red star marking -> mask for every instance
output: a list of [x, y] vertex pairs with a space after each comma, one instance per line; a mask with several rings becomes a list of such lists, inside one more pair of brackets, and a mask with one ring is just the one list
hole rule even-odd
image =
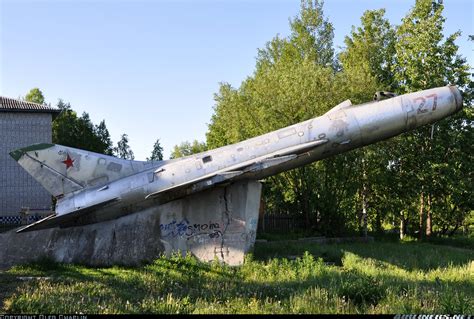
[[66, 169], [70, 168], [68, 167], [72, 167], [74, 166], [73, 163], [75, 160], [70, 157], [68, 153], [67, 152], [67, 156], [66, 160], [62, 161], [62, 164], [63, 162], [66, 166]]

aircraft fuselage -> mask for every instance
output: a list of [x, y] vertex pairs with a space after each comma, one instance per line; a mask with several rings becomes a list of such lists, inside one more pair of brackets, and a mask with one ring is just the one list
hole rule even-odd
[[383, 140], [424, 125], [434, 123], [462, 109], [462, 99], [457, 87], [440, 87], [359, 105], [351, 105], [349, 101], [345, 101], [321, 116], [308, 120], [237, 143], [182, 158], [160, 162], [131, 175], [92, 187], [86, 187], [66, 194], [57, 200], [56, 217], [72, 215], [79, 210], [87, 213], [64, 221], [63, 226], [92, 223], [115, 218], [176, 199], [207, 188], [241, 179], [260, 179], [322, 159]]

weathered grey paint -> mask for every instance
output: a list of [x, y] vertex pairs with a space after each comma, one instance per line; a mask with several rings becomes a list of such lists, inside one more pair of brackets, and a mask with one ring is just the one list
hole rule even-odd
[[50, 143], [52, 138], [52, 132], [51, 128], [52, 114], [45, 113], [3, 112], [0, 112], [0, 216], [17, 216], [22, 207], [28, 207], [32, 209], [40, 209], [49, 210], [51, 207], [51, 195], [29, 174], [21, 167], [17, 163], [9, 154], [12, 150], [27, 146], [36, 143]]
[[183, 253], [190, 252], [201, 260], [208, 261], [217, 259], [230, 265], [238, 265], [243, 262], [244, 254], [251, 249], [255, 241], [261, 190], [261, 184], [254, 181], [240, 182], [224, 187], [215, 188], [133, 214], [109, 221], [71, 228], [54, 228], [22, 233], [12, 231], [0, 234], [0, 268], [4, 269], [16, 264], [30, 262], [42, 257], [50, 258], [59, 262], [73, 263], [82, 263], [92, 265], [112, 265], [116, 264], [135, 265], [152, 260], [164, 253], [169, 255], [173, 250]]

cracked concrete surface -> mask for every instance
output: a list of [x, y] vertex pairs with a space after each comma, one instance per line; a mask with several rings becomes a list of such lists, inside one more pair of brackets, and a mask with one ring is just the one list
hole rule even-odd
[[200, 260], [209, 261], [216, 259], [230, 265], [238, 265], [243, 262], [244, 254], [252, 248], [255, 242], [261, 191], [261, 183], [254, 181], [244, 181], [202, 192], [172, 202], [113, 220], [95, 224], [68, 228], [54, 228], [17, 234], [13, 231], [0, 234], [0, 268], [8, 268], [14, 265], [33, 261], [39, 258], [46, 257], [61, 262], [104, 266], [117, 264], [130, 265], [138, 265], [144, 262], [149, 262], [161, 255], [178, 251], [183, 254], [190, 252]]
[[[229, 225], [232, 221], [231, 213], [229, 209], [229, 203], [230, 199], [228, 197], [228, 187], [227, 185], [224, 189], [223, 200], [224, 198], [224, 207], [223, 218], [224, 226], [223, 235], [227, 234], [226, 233], [227, 229]], [[225, 259], [224, 252], [225, 239], [222, 235], [221, 248], [221, 257], [223, 261]]]

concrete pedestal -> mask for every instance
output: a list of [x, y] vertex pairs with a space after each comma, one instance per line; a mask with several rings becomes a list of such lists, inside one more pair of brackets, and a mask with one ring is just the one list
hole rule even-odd
[[110, 221], [77, 227], [48, 229], [17, 234], [13, 231], [0, 234], [0, 268], [4, 269], [16, 264], [30, 262], [42, 257], [47, 257], [59, 262], [72, 263], [79, 263], [98, 266], [117, 265], [135, 265], [151, 261], [164, 253], [169, 254], [175, 250], [184, 254], [189, 251], [200, 260], [207, 261], [217, 259], [230, 265], [238, 265], [242, 263], [244, 254], [252, 248], [255, 241], [261, 192], [261, 183], [254, 181], [247, 181], [208, 190], [159, 206], [151, 208]]

